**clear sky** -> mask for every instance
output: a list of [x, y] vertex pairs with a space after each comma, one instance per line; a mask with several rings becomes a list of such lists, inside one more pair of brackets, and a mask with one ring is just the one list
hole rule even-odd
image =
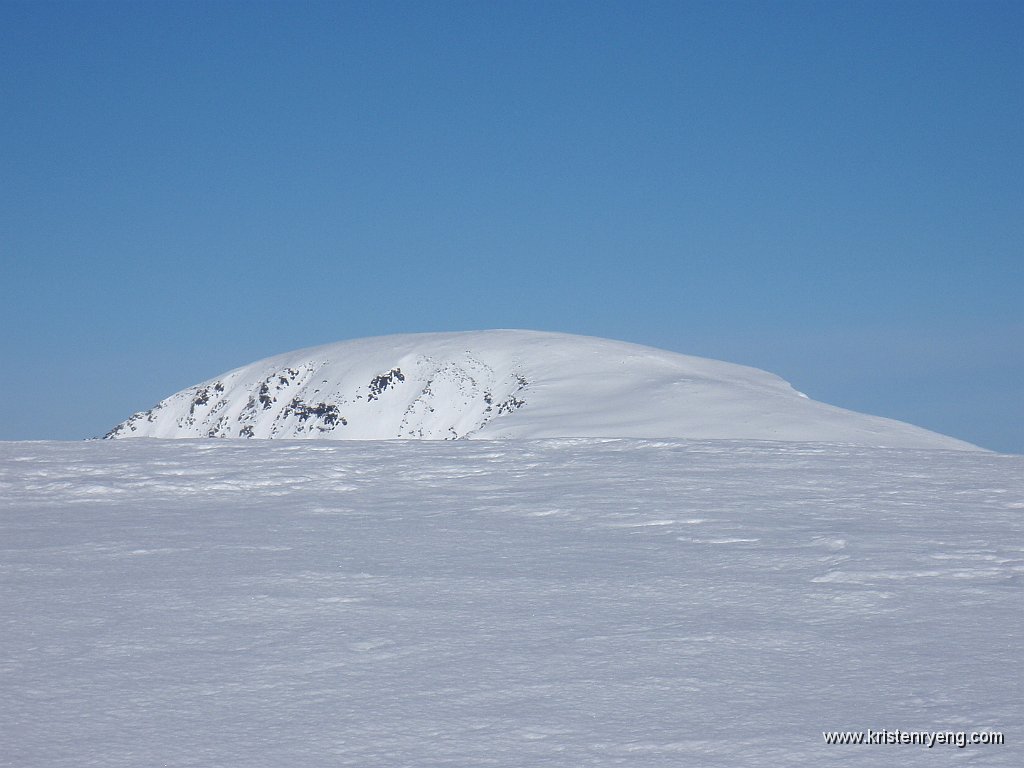
[[911, 422], [995, 449], [1024, 453], [1024, 3], [1018, 2], [291, 2], [0, 2], [0, 439], [75, 439], [94, 436], [179, 389], [263, 356], [343, 339], [391, 333], [504, 327], [562, 331], [614, 338], [761, 367], [779, 374], [817, 400]]

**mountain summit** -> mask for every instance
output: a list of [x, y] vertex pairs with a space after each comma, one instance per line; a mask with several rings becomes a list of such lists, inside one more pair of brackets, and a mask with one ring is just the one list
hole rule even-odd
[[359, 439], [423, 439], [601, 437], [739, 439], [836, 442], [887, 447], [973, 449], [973, 445], [897, 421], [857, 413], [810, 400], [777, 376], [757, 369], [623, 342], [574, 335], [515, 330], [411, 334], [360, 339], [291, 352], [246, 365], [172, 395], [149, 410], [135, 414], [109, 432], [107, 438], [142, 437], [175, 438], [203, 437]]

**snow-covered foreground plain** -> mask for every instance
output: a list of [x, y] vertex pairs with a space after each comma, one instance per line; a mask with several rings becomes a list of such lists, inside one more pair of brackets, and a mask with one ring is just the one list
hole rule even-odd
[[[492, 442], [125, 441], [0, 444], [0, 764], [7, 766], [610, 766], [1024, 765], [1024, 457], [965, 452], [855, 448], [817, 444], [572, 439]], [[1001, 731], [1003, 746], [827, 746], [822, 731]]]

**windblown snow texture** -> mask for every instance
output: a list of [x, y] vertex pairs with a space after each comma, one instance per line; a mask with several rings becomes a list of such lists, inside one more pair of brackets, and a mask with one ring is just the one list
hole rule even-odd
[[[859, 766], [1019, 766], [1024, 764], [1024, 677], [1020, 671], [1024, 618], [1024, 458], [980, 452], [894, 450], [793, 443], [593, 440], [319, 443], [284, 441], [100, 441], [76, 444], [0, 442], [0, 765], [22, 768], [186, 768], [281, 768], [433, 766], [665, 766]], [[825, 746], [822, 731], [871, 729], [1004, 732], [1005, 746]]]
[[177, 393], [147, 411], [136, 414], [114, 428], [106, 437], [189, 437], [399, 439], [606, 437], [814, 440], [894, 447], [973, 449], [972, 445], [900, 422], [860, 414], [812, 401], [772, 374], [751, 368], [624, 343], [573, 335], [518, 331], [486, 331], [460, 333], [399, 335], [346, 342], [282, 355], [248, 365]]

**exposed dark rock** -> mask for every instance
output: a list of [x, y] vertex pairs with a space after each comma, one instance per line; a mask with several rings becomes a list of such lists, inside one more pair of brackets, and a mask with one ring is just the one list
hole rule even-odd
[[514, 410], [520, 408], [526, 404], [524, 400], [518, 398], [514, 395], [512, 395], [507, 399], [498, 405], [498, 414], [506, 413], [510, 413]]
[[264, 410], [269, 409], [276, 400], [270, 393], [268, 382], [264, 382], [261, 387], [258, 394], [259, 400]]
[[379, 375], [373, 378], [369, 385], [369, 395], [368, 400], [372, 401], [378, 399], [378, 396], [390, 386], [395, 386], [397, 382], [405, 382], [405, 377], [399, 368], [394, 368], [389, 373]]
[[211, 387], [203, 387], [197, 391], [190, 404], [189, 412], [189, 416], [192, 417], [195, 415], [195, 411], [198, 406], [203, 406], [209, 403], [211, 395]]
[[128, 419], [115, 427], [104, 435], [103, 439], [110, 439], [115, 438], [127, 431], [133, 432], [137, 431], [136, 423], [144, 419], [150, 422], [155, 420], [154, 412], [158, 406], [146, 411], [134, 414]]
[[309, 404], [295, 397], [284, 409], [282, 415], [286, 417], [292, 415], [296, 415], [300, 422], [305, 422], [311, 418], [317, 418], [330, 428], [339, 425], [347, 425], [347, 420], [341, 416], [338, 407], [333, 404], [323, 403]]

